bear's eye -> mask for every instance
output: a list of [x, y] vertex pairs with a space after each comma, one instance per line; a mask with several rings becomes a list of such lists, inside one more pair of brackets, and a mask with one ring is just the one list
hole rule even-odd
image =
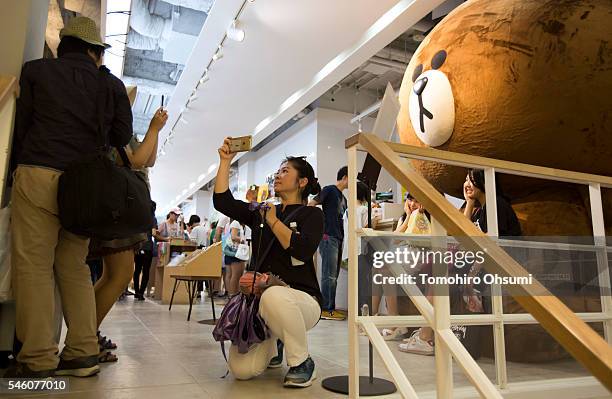
[[415, 82], [419, 75], [422, 73], [423, 69], [423, 65], [421, 64], [420, 64], [414, 69], [412, 77], [412, 81]]
[[439, 69], [444, 63], [446, 59], [447, 55], [447, 54], [445, 50], [440, 50], [433, 56], [431, 61], [431, 65], [433, 69]]

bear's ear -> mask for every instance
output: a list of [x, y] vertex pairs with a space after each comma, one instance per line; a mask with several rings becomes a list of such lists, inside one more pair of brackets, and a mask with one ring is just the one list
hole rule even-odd
[[447, 54], [445, 50], [440, 50], [432, 57], [431, 64], [432, 69], [439, 69], [444, 63], [447, 57]]
[[412, 81], [415, 82], [419, 75], [422, 73], [423, 69], [423, 65], [421, 64], [420, 64], [414, 69], [412, 77]]

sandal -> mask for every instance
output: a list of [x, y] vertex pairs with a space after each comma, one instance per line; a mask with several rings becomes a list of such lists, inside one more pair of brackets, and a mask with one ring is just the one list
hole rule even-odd
[[104, 350], [112, 350], [117, 349], [117, 345], [105, 336], [101, 336], [99, 330], [97, 334], [98, 336], [98, 342], [101, 351]]
[[101, 363], [110, 363], [117, 362], [118, 360], [117, 356], [112, 353], [113, 352], [107, 351], [105, 352], [101, 352], [98, 356], [98, 362]]
[[399, 340], [409, 331], [404, 327], [399, 327], [392, 329], [388, 329], [386, 328], [382, 329], [381, 334], [384, 340], [387, 341], [394, 341]]

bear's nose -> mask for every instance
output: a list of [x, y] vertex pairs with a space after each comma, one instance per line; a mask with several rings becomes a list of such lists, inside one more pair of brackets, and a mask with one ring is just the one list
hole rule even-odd
[[428, 80], [427, 76], [422, 78], [416, 81], [413, 87], [413, 91], [418, 95], [421, 95], [427, 84]]

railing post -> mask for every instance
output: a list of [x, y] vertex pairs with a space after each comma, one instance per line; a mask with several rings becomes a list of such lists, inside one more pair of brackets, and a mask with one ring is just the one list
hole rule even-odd
[[[601, 192], [601, 186], [597, 183], [591, 183], [589, 186], [589, 192], [594, 242], [596, 253], [600, 290], [601, 307], [602, 313], [606, 314], [608, 317], [612, 316], [612, 299], [610, 285], [610, 276], [608, 262], [608, 255], [606, 251], [606, 234], [604, 225], [604, 221]], [[612, 320], [608, 319], [603, 322], [604, 330], [604, 336], [608, 343], [612, 343]]]
[[349, 181], [348, 190], [348, 208], [350, 217], [348, 219], [349, 238], [348, 245], [349, 257], [348, 280], [348, 286], [349, 350], [349, 398], [359, 398], [359, 362], [360, 358], [359, 353], [359, 340], [357, 319], [358, 295], [358, 271], [357, 242], [356, 223], [355, 219], [357, 204], [357, 147], [354, 145], [348, 148], [348, 177]]
[[[504, 331], [502, 290], [499, 284], [495, 284], [491, 286], [492, 312], [496, 320], [493, 325], [493, 331], [496, 373], [497, 384], [503, 389], [507, 386], [507, 374], [505, 344]], [[487, 218], [487, 235], [494, 237], [499, 237], [497, 211], [495, 168], [484, 168], [485, 180], [485, 187]]]
[[[434, 347], [435, 351], [436, 377], [437, 399], [452, 399], [453, 392], [452, 355], [447, 345], [439, 335], [440, 331], [450, 329], [450, 305], [448, 284], [440, 285], [436, 284], [434, 287], [434, 295], [433, 299], [434, 311], [434, 323], [433, 327], [436, 338]], [[444, 228], [436, 219], [432, 218], [432, 249], [435, 251], [446, 251], [447, 246], [446, 231]], [[448, 274], [448, 267], [442, 261], [441, 263], [435, 262], [433, 266], [433, 275], [436, 277], [446, 277]]]

